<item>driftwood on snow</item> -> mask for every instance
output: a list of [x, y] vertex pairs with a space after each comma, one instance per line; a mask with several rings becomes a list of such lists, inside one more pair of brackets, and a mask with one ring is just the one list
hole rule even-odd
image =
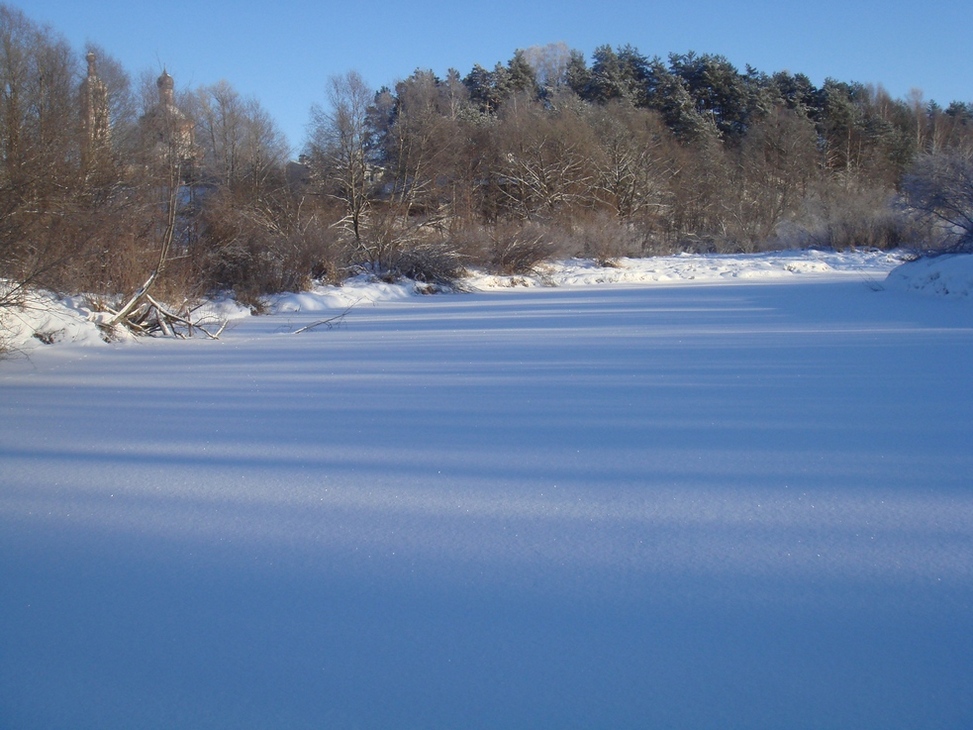
[[[159, 256], [156, 266], [147, 279], [117, 311], [108, 309], [109, 317], [99, 325], [109, 333], [120, 326], [137, 335], [161, 334], [165, 336], [186, 338], [198, 333], [217, 340], [226, 326], [226, 322], [211, 322], [192, 321], [193, 308], [185, 304], [177, 310], [161, 303], [151, 296], [150, 291], [162, 272], [167, 261], [176, 230], [177, 215], [179, 168], [175, 165], [170, 174], [166, 221]], [[212, 324], [219, 325], [214, 331]]]

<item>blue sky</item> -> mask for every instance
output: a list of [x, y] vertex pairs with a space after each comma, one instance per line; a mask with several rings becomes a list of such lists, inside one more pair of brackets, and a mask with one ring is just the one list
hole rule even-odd
[[290, 0], [276, 3], [221, 0], [169, 0], [164, 3], [110, 0], [87, 4], [72, 0], [15, 0], [7, 4], [20, 8], [34, 21], [49, 24], [79, 50], [89, 39], [106, 49], [137, 79], [142, 71], [168, 69], [180, 87], [210, 84], [224, 78], [243, 94], [256, 97], [277, 122], [295, 150], [303, 141], [311, 104], [324, 102], [327, 77], [355, 69], [374, 87], [390, 84], [421, 67], [443, 75], [452, 66], [464, 75], [477, 63], [488, 67], [509, 59], [515, 49], [561, 41], [589, 56], [598, 45], [632, 45], [648, 56], [694, 51], [724, 55], [741, 70], [748, 64], [768, 73], [783, 70], [805, 73], [818, 85], [827, 77], [883, 85], [894, 97], [905, 97], [913, 87], [944, 105], [954, 100], [973, 103], [973, 60], [969, 40], [973, 9], [969, 0], [928, 0], [924, 3], [825, 0], [813, 3], [699, 0], [685, 4], [630, 0], [494, 0], [490, 3], [425, 1], [373, 3]]

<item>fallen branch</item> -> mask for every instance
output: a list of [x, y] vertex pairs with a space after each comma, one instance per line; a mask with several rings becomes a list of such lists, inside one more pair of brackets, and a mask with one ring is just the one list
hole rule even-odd
[[176, 326], [182, 326], [187, 330], [186, 334], [191, 337], [196, 329], [211, 339], [217, 341], [229, 322], [223, 321], [216, 333], [212, 333], [198, 322], [193, 322], [189, 313], [185, 315], [177, 314], [147, 294], [146, 299], [156, 311], [156, 319], [159, 326], [166, 335], [184, 337], [177, 331]]
[[330, 318], [313, 323], [292, 332], [290, 334], [297, 335], [309, 331], [321, 326], [324, 326], [328, 329], [332, 329], [339, 326], [350, 310], [350, 308], [340, 314]]
[[348, 314], [361, 300], [360, 298], [349, 304], [341, 314], [337, 314], [333, 317], [319, 320], [299, 329], [293, 331], [289, 334], [297, 335], [308, 332], [319, 327], [326, 327], [330, 330], [341, 326]]
[[344, 311], [339, 314], [329, 318], [315, 322], [292, 332], [290, 334], [294, 335], [303, 333], [314, 329], [323, 326], [330, 330], [340, 326], [344, 319], [358, 303], [362, 299], [358, 299], [347, 307]]
[[158, 275], [158, 269], [152, 272], [148, 279], [136, 292], [130, 299], [118, 312], [114, 312], [112, 318], [104, 325], [109, 329], [124, 320], [139, 303], [151, 287]]

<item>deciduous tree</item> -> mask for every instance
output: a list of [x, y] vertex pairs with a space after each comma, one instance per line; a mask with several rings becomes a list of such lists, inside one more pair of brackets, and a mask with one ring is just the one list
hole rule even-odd
[[938, 153], [924, 154], [920, 156], [904, 178], [903, 191], [908, 205], [922, 218], [932, 223], [938, 232], [938, 245], [948, 250], [973, 250], [973, 146]]
[[369, 121], [369, 109], [375, 95], [357, 71], [350, 71], [343, 75], [332, 76], [329, 80], [326, 93], [329, 104], [325, 107], [315, 105], [311, 111], [310, 137], [307, 150], [312, 167], [322, 193], [340, 202], [344, 209], [343, 225], [353, 237], [356, 244], [366, 252], [368, 248], [364, 228], [374, 186], [376, 173], [373, 157], [373, 131]]

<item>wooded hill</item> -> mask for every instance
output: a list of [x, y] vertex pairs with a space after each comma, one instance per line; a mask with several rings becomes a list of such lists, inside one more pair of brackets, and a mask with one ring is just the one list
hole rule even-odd
[[299, 161], [289, 160], [285, 140], [259, 101], [241, 97], [228, 82], [180, 90], [168, 75], [145, 74], [135, 81], [101, 48], [71, 49], [61, 36], [0, 4], [0, 277], [8, 282], [3, 302], [15, 304], [18, 287], [31, 286], [102, 296], [117, 307], [148, 283], [156, 299], [181, 303], [217, 290], [232, 290], [241, 300], [256, 302], [262, 294], [305, 287], [317, 278], [336, 282], [356, 271], [446, 283], [470, 266], [522, 272], [548, 256], [586, 256], [602, 260], [683, 251], [750, 251], [775, 247], [939, 247], [964, 245], [973, 229], [973, 105], [955, 102], [943, 108], [919, 95], [894, 100], [881, 88], [829, 79], [818, 88], [801, 74], [737, 69], [721, 56], [689, 53], [649, 58], [630, 46], [598, 48], [590, 59], [560, 44], [516, 51], [508, 62], [460, 73], [418, 70], [392, 87], [371, 90], [354, 71], [327, 79], [325, 99], [310, 111], [309, 137]]

